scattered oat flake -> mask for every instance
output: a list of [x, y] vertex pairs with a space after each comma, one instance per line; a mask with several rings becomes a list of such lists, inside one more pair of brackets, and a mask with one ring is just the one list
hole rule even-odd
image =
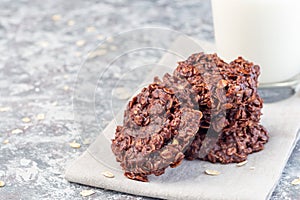
[[108, 171], [104, 171], [106, 172], [102, 172], [102, 175], [108, 178], [114, 178], [114, 174]]
[[0, 187], [4, 187], [5, 186], [5, 182], [4, 181], [0, 181]]
[[106, 39], [108, 43], [112, 43], [114, 40], [114, 38], [113, 37], [109, 37]]
[[294, 179], [291, 183], [293, 185], [299, 185], [300, 183], [300, 178], [296, 178], [298, 179]]
[[53, 101], [55, 102], [52, 102], [52, 106], [57, 106], [58, 102], [57, 101]]
[[255, 170], [255, 167], [250, 167], [250, 170]]
[[95, 27], [91, 26], [86, 28], [86, 32], [93, 32], [97, 29]]
[[117, 46], [110, 46], [110, 50], [115, 51], [117, 50]]
[[103, 49], [99, 50], [95, 52], [97, 56], [98, 55], [99, 56], [104, 55], [108, 52], [106, 51], [108, 50]]
[[61, 20], [61, 15], [57, 14], [56, 14], [52, 16], [52, 20], [54, 21], [58, 21]]
[[81, 196], [84, 197], [90, 196], [96, 193], [94, 192], [96, 191], [90, 190], [82, 190], [80, 193]]
[[46, 119], [45, 118], [45, 114], [40, 113], [40, 114], [37, 115], [37, 119], [40, 120]]
[[72, 26], [76, 23], [75, 22], [74, 20], [70, 20], [67, 22], [68, 26]]
[[17, 129], [12, 130], [11, 132], [12, 134], [16, 134], [23, 133], [23, 130], [17, 128]]
[[82, 143], [85, 145], [91, 144], [91, 139], [89, 138], [85, 139], [84, 139]]
[[119, 88], [115, 88], [114, 91], [114, 96], [115, 96], [119, 99], [123, 100], [127, 99], [131, 97], [131, 95], [128, 90], [127, 88], [123, 87], [117, 87]]
[[7, 139], [2, 142], [4, 144], [8, 144], [9, 142], [9, 140]]
[[95, 37], [99, 40], [101, 40], [105, 39], [105, 36], [104, 35], [98, 35]]
[[27, 117], [23, 117], [25, 118], [22, 118], [22, 122], [23, 122], [27, 123], [31, 121], [31, 119]]
[[246, 160], [242, 162], [236, 164], [237, 167], [240, 167], [245, 165], [249, 162]]
[[81, 147], [81, 145], [75, 141], [71, 142], [73, 143], [69, 143], [70, 147], [75, 148], [76, 148], [76, 149]]
[[105, 49], [109, 46], [108, 45], [104, 43], [99, 46], [101, 49]]
[[78, 40], [76, 43], [77, 46], [80, 47], [84, 46], [86, 42], [85, 40]]
[[80, 52], [75, 52], [75, 56], [78, 57], [79, 57], [83, 54]]
[[70, 90], [69, 89], [69, 86], [66, 85], [66, 87], [65, 85], [63, 89], [66, 91]]
[[45, 41], [41, 41], [37, 43], [39, 44], [38, 45], [42, 47], [44, 47], [44, 48], [49, 46], [49, 42]]
[[107, 53], [107, 50], [103, 49], [99, 49], [101, 50], [94, 51], [89, 54], [89, 58], [93, 58], [104, 55]]
[[6, 112], [10, 110], [10, 108], [8, 107], [0, 107], [0, 112]]
[[205, 170], [205, 172], [207, 175], [216, 176], [221, 174], [219, 171], [215, 170]]

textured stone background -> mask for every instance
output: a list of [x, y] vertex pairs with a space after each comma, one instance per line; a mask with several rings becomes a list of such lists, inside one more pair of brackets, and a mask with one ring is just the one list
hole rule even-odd
[[[88, 52], [93, 49], [104, 39], [125, 30], [147, 26], [167, 27], [184, 33], [196, 38], [213, 42], [213, 30], [210, 4], [209, 0], [171, 1], [164, 0], [156, 1], [124, 0], [108, 1], [67, 1], [63, 0], [33, 1], [21, 0], [15, 1], [1, 0], [0, 5], [0, 131], [0, 180], [6, 181], [6, 186], [0, 189], [0, 199], [82, 199], [79, 192], [90, 187], [69, 183], [63, 178], [64, 168], [72, 159], [78, 156], [87, 148], [88, 144], [84, 145], [79, 149], [72, 149], [68, 144], [74, 140], [78, 140], [78, 129], [73, 115], [72, 98], [78, 71]], [[299, 199], [300, 193], [300, 186], [293, 186], [289, 183], [300, 174], [300, 142], [296, 147], [283, 173], [281, 180], [271, 199]], [[146, 199], [146, 198], [93, 188], [96, 193], [89, 199]], [[112, 117], [105, 113], [110, 108], [108, 104], [102, 102], [101, 106], [96, 107], [100, 117], [99, 126], [103, 128]], [[118, 47], [118, 43], [106, 47], [105, 52], [113, 51]], [[111, 81], [106, 77], [107, 92], [111, 90]], [[23, 117], [29, 117], [31, 122], [22, 122]], [[38, 114], [45, 114], [45, 119], [38, 118]], [[102, 93], [99, 98], [106, 96], [107, 93]], [[4, 140], [8, 140], [8, 144], [3, 144]], [[89, 132], [88, 127], [85, 132]]]

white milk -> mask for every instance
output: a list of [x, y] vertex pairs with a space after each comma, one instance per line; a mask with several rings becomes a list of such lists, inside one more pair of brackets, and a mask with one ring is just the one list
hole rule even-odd
[[253, 62], [260, 65], [262, 73], [260, 79], [261, 83], [271, 83], [284, 81], [300, 73], [300, 0], [212, 0], [213, 13], [217, 51], [220, 57], [227, 61], [232, 60], [240, 55]]

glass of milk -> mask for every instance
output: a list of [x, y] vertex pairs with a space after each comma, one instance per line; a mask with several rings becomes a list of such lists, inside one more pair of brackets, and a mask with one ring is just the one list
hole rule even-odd
[[216, 45], [219, 56], [228, 62], [240, 56], [253, 62], [261, 67], [260, 85], [269, 85], [287, 82], [294, 79], [300, 72], [300, 0], [212, 0], [213, 15], [215, 32]]

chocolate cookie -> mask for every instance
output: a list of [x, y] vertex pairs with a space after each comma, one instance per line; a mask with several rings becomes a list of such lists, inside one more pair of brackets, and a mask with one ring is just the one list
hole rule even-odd
[[[198, 96], [199, 102], [199, 107], [203, 113], [203, 117], [200, 124], [200, 128], [193, 142], [190, 147], [186, 152], [186, 158], [192, 160], [198, 157], [215, 162], [229, 163], [230, 162], [240, 162], [244, 155], [253, 151], [237, 151], [235, 155], [228, 155], [225, 157], [217, 156], [217, 149], [219, 149], [221, 144], [224, 146], [224, 141], [231, 141], [232, 134], [238, 134], [247, 131], [249, 135], [255, 136], [259, 131], [263, 138], [259, 143], [260, 146], [268, 141], [268, 133], [262, 128], [254, 128], [260, 126], [259, 124], [261, 113], [262, 101], [257, 92], [257, 87], [258, 77], [260, 73], [259, 66], [247, 61], [240, 57], [229, 64], [220, 59], [216, 54], [209, 54], [199, 53], [191, 56], [185, 61], [179, 63], [178, 67], [174, 70], [174, 76], [186, 79], [192, 87], [194, 91]], [[253, 127], [248, 126], [249, 122]], [[202, 144], [205, 147], [201, 148]], [[254, 144], [249, 146], [255, 146]]]
[[[185, 151], [193, 140], [198, 130], [200, 121], [202, 114], [200, 111], [193, 109], [192, 101], [189, 97], [191, 94], [186, 89], [184, 94], [174, 86], [170, 87], [169, 85], [178, 81], [170, 78], [170, 75], [166, 75], [164, 79], [169, 76], [169, 80], [165, 83], [156, 78], [154, 83], [145, 88], [129, 102], [126, 110], [124, 114], [124, 119], [123, 126], [118, 126], [116, 130], [115, 137], [112, 141], [112, 150], [128, 178], [143, 181], [148, 181], [147, 176], [151, 174], [159, 175], [163, 174], [166, 168], [170, 166], [175, 167], [183, 160]], [[181, 102], [179, 97], [184, 97]]]
[[226, 91], [226, 123], [221, 133], [219, 140], [212, 150], [210, 150], [208, 155], [204, 158], [212, 162], [230, 163], [243, 161], [247, 159], [247, 155], [253, 152], [259, 151], [263, 149], [269, 138], [268, 133], [264, 127], [259, 124], [262, 113], [261, 112], [263, 101], [258, 94], [257, 89], [258, 83], [258, 79], [260, 72], [259, 66], [258, 66], [239, 57], [239, 58], [230, 63], [229, 67], [224, 74], [226, 79], [225, 89]]

